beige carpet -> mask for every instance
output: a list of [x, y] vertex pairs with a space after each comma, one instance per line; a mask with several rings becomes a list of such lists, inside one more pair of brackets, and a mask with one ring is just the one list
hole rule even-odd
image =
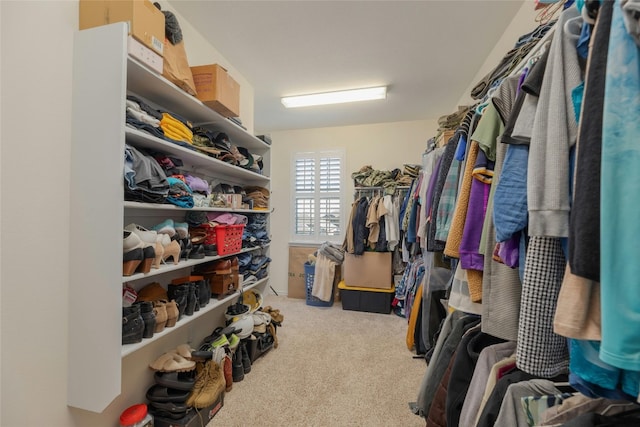
[[279, 309], [284, 316], [283, 326], [278, 329], [279, 347], [270, 351], [255, 362], [243, 381], [234, 384], [231, 392], [225, 395], [224, 406], [207, 426], [424, 426], [426, 421], [410, 412], [408, 402], [415, 401], [426, 366], [424, 359], [412, 359], [413, 353], [406, 348], [405, 340], [407, 325], [405, 320], [393, 314], [381, 314], [342, 310], [340, 302], [336, 302], [331, 308], [308, 307], [304, 300], [270, 295], [265, 298], [264, 304]]

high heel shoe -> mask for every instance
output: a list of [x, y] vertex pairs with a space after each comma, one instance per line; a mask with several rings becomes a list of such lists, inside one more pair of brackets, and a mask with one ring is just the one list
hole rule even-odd
[[173, 257], [173, 263], [178, 264], [180, 257], [181, 248], [178, 242], [173, 239], [168, 245], [164, 247], [164, 251], [162, 259], [164, 263], [169, 257]]
[[155, 244], [143, 242], [144, 247], [143, 248], [143, 260], [135, 271], [145, 274], [149, 273], [156, 256], [155, 251]]
[[136, 270], [144, 274], [149, 273], [151, 268], [154, 263], [159, 263], [160, 259], [157, 255], [158, 249], [157, 245], [158, 237], [158, 233], [152, 230], [148, 230], [141, 226], [134, 223], [128, 224], [124, 229], [138, 236], [143, 245], [143, 260]]
[[143, 243], [138, 236], [130, 231], [124, 230], [123, 233], [123, 276], [131, 276], [142, 262], [144, 258]]

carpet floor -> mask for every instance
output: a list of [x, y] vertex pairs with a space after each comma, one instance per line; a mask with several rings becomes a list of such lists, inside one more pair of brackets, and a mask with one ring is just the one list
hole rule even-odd
[[223, 407], [207, 426], [405, 426], [424, 426], [425, 420], [410, 412], [408, 403], [416, 400], [419, 387], [426, 368], [425, 360], [413, 358], [414, 353], [408, 350], [405, 343], [407, 321], [393, 314], [381, 314], [343, 310], [339, 301], [331, 307], [315, 307], [306, 305], [305, 300], [272, 295], [267, 295], [262, 305], [279, 309], [285, 318], [277, 333], [279, 345], [255, 361], [243, 381], [233, 384], [233, 389], [225, 395]]

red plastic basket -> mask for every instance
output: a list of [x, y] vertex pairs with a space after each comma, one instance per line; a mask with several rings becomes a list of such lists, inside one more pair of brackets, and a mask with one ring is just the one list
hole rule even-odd
[[240, 251], [242, 247], [242, 237], [245, 224], [240, 224], [238, 225], [217, 225], [216, 230], [217, 250], [219, 255], [226, 255], [236, 253]]
[[205, 223], [193, 228], [196, 230], [201, 230], [205, 232], [206, 236], [204, 244], [209, 245], [217, 245], [217, 236], [216, 229], [220, 227], [218, 227], [208, 223]]

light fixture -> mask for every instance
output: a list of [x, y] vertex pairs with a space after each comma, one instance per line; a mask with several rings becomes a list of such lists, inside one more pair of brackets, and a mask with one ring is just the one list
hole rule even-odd
[[310, 106], [334, 104], [352, 102], [371, 100], [382, 99], [386, 99], [386, 85], [380, 87], [376, 87], [338, 91], [305, 95], [286, 97], [281, 98], [282, 104], [287, 108], [292, 108]]

